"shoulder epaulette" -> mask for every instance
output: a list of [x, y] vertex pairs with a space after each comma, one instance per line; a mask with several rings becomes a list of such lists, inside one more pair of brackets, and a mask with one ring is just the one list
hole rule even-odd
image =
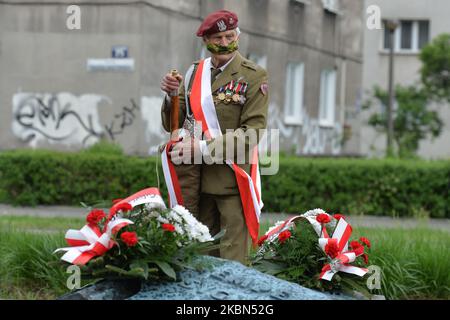
[[242, 66], [246, 67], [255, 71], [257, 71], [258, 66], [253, 62], [249, 60], [246, 59], [242, 61]]

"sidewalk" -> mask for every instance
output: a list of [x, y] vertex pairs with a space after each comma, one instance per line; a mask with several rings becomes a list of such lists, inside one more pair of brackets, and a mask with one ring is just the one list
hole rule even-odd
[[[394, 218], [382, 216], [347, 216], [347, 221], [354, 226], [367, 227], [403, 228], [426, 227], [434, 229], [446, 230], [450, 232], [450, 219], [436, 219]], [[81, 207], [55, 206], [20, 207], [15, 207], [8, 205], [0, 204], [0, 220], [3, 215], [24, 216], [53, 217], [75, 217], [84, 218], [86, 215], [86, 210]], [[286, 219], [287, 217], [294, 216], [294, 214], [274, 213], [267, 213], [263, 212], [261, 216], [261, 224], [270, 223], [268, 224], [273, 224], [277, 221]]]

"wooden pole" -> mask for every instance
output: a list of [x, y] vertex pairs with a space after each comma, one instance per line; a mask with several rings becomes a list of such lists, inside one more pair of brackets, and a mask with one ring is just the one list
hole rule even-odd
[[[176, 139], [175, 134], [174, 136], [173, 132], [179, 129], [179, 95], [178, 90], [177, 90], [170, 92], [171, 100], [170, 124], [171, 130], [172, 140]], [[174, 77], [178, 76], [178, 72], [175, 68], [171, 71], [171, 75]]]

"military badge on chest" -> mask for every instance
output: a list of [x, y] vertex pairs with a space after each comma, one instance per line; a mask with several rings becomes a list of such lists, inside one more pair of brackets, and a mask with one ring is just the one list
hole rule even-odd
[[220, 88], [215, 92], [213, 96], [215, 104], [221, 103], [230, 104], [235, 104], [244, 105], [246, 101], [245, 95], [248, 87], [248, 83], [241, 81], [236, 81], [232, 80], [231, 82]]

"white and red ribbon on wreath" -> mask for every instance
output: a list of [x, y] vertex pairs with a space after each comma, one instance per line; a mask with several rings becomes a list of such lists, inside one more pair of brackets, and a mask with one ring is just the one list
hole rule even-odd
[[334, 232], [331, 238], [327, 237], [319, 238], [319, 245], [326, 254], [325, 249], [327, 244], [334, 242], [337, 246], [339, 248], [337, 257], [334, 258], [330, 257], [332, 261], [324, 266], [319, 276], [320, 279], [331, 281], [332, 277], [338, 272], [344, 272], [357, 275], [361, 277], [365, 275], [369, 269], [352, 266], [350, 263], [354, 262], [356, 258], [364, 253], [364, 248], [360, 247], [355, 250], [348, 251], [348, 241], [350, 238], [352, 231], [351, 225], [346, 222], [342, 217], [338, 222]]
[[[54, 253], [62, 251], [66, 252], [61, 258], [61, 260], [77, 265], [84, 265], [97, 256], [102, 256], [117, 244], [112, 240], [112, 236], [116, 234], [124, 227], [134, 223], [130, 220], [117, 217], [112, 220], [107, 222], [106, 227], [103, 233], [96, 224], [88, 224], [79, 230], [75, 230], [71, 229], [66, 232], [65, 240], [71, 246], [57, 249]], [[166, 208], [158, 188], [148, 188], [138, 192], [127, 198], [118, 202], [111, 207], [110, 212], [115, 215], [122, 204], [128, 203], [133, 207], [146, 203], [151, 203]]]
[[[258, 159], [258, 149], [256, 145], [252, 152], [252, 157], [250, 175], [231, 160], [226, 160], [226, 164], [234, 171], [239, 191], [245, 219], [248, 230], [254, 244], [257, 243], [259, 228], [259, 219], [263, 205], [261, 190], [261, 183]], [[216, 112], [211, 90], [211, 57], [201, 61], [198, 66], [194, 78], [190, 98], [190, 104], [195, 120], [202, 123], [202, 131], [208, 139], [213, 139], [221, 136], [222, 134]], [[173, 164], [169, 159], [168, 153], [173, 142], [169, 142], [162, 153], [162, 162], [164, 175], [169, 194], [170, 207], [183, 203], [181, 191]]]

